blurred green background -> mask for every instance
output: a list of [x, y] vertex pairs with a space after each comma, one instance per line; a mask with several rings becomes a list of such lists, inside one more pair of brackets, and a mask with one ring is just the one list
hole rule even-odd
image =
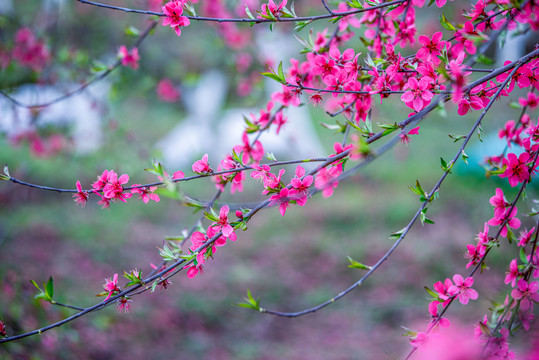
[[[479, 155], [500, 126], [519, 115], [503, 98], [486, 117], [482, 144], [476, 135], [468, 148], [469, 165], [459, 162], [440, 190], [440, 198], [429, 207], [428, 217], [436, 222], [432, 225], [416, 224], [401, 246], [364, 286], [322, 311], [296, 319], [277, 318], [235, 306], [249, 290], [264, 308], [295, 312], [331, 298], [363, 276], [361, 271], [347, 268], [347, 256], [371, 265], [392, 245], [389, 234], [404, 227], [420, 205], [416, 195], [407, 189], [418, 179], [427, 190], [441, 177], [440, 157], [449, 160], [459, 148], [447, 134], [465, 134], [479, 114], [458, 117], [453, 104], [427, 118], [408, 146], [400, 144], [342, 184], [329, 200], [315, 195], [304, 208], [291, 207], [284, 218], [272, 207], [250, 221], [248, 231], [239, 233], [237, 241], [219, 249], [204, 271], [192, 281], [181, 272], [172, 281], [172, 287], [134, 297], [130, 314], [118, 314], [113, 306], [46, 333], [0, 346], [1, 359], [142, 359], [189, 358], [220, 359], [392, 359], [404, 356], [410, 349], [401, 325], [422, 332], [429, 322], [425, 287], [456, 273], [466, 274], [464, 252], [493, 212], [488, 202], [496, 187], [503, 187], [510, 200], [517, 192], [498, 179], [486, 179]], [[70, 195], [35, 190], [5, 182], [0, 185], [0, 317], [6, 324], [10, 335], [25, 332], [68, 316], [74, 312], [32, 299], [36, 291], [29, 279], [39, 284], [54, 276], [56, 301], [84, 307], [98, 302], [104, 279], [137, 268], [147, 275], [160, 260], [157, 247], [162, 247], [164, 238], [191, 227], [200, 214], [163, 197], [159, 203], [144, 204], [133, 198], [127, 204], [114, 203], [111, 210], [101, 210], [93, 196], [85, 208], [75, 205]], [[195, 22], [177, 38], [171, 29], [160, 26], [140, 47], [140, 69], [119, 68], [106, 79], [110, 87], [102, 114], [103, 141], [97, 152], [77, 154], [69, 144], [52, 156], [36, 157], [26, 140], [16, 144], [5, 134], [0, 137], [0, 163], [7, 163], [12, 176], [32, 183], [70, 189], [78, 179], [86, 189], [105, 168], [130, 175], [130, 184], [153, 182], [155, 177], [143, 171], [161, 156], [154, 143], [188, 115], [183, 98], [175, 104], [161, 102], [154, 91], [158, 80], [166, 76], [189, 91], [206, 69], [219, 68], [227, 73], [230, 87], [224, 107], [264, 108], [269, 98], [261, 82], [255, 82], [249, 96], [239, 97], [234, 88], [243, 76], [235, 71], [235, 50], [226, 46], [211, 25]], [[111, 64], [120, 45], [134, 42], [123, 30], [130, 25], [142, 30], [149, 22], [147, 17], [99, 9], [69, 1], [52, 10], [57, 19], [43, 18], [44, 2], [16, 1], [13, 12], [0, 17], [2, 49], [9, 49], [17, 27], [30, 25], [51, 48], [52, 63], [41, 75], [40, 79], [78, 82], [88, 78], [95, 60]], [[472, 337], [472, 322], [480, 321], [493, 301], [502, 301], [509, 289], [503, 285], [505, 267], [516, 254], [515, 245], [504, 244], [489, 255], [489, 270], [477, 276], [474, 285], [481, 297], [467, 306], [453, 305], [447, 316], [454, 323], [465, 322]], [[335, 121], [318, 108], [308, 108], [315, 129], [328, 153], [342, 137], [318, 125]], [[0, 73], [3, 91], [36, 81], [36, 75], [12, 63]], [[374, 108], [373, 120], [388, 123], [402, 120], [409, 111], [397, 98]], [[244, 194], [224, 195], [222, 201], [238, 202], [263, 200], [256, 183], [248, 178]], [[211, 181], [196, 181], [181, 187], [187, 194], [209, 200], [215, 191]], [[312, 14], [322, 12], [319, 2], [297, 1], [297, 12]], [[41, 137], [61, 130], [69, 141], [69, 126], [38, 128]], [[145, 8], [144, 1], [118, 1], [114, 4]], [[422, 16], [417, 33], [435, 25]], [[526, 349], [525, 338], [512, 339], [517, 348]], [[244, 27], [241, 32], [266, 30], [268, 26]], [[255, 61], [249, 71], [264, 72], [263, 65]], [[530, 186], [526, 197], [533, 200], [538, 188]], [[519, 214], [531, 211], [526, 201], [519, 206]], [[532, 220], [520, 215], [524, 227], [532, 228]], [[181, 169], [169, 168], [169, 174], [179, 169], [191, 175], [190, 166]], [[335, 25], [319, 22], [314, 29]], [[288, 180], [294, 170], [290, 166], [285, 176]], [[283, 32], [290, 31], [288, 26], [279, 26]]]

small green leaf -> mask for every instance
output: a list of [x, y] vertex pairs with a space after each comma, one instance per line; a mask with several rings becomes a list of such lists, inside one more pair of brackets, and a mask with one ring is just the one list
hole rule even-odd
[[441, 167], [444, 172], [450, 172], [454, 164], [453, 161], [451, 161], [448, 163], [441, 157], [440, 156]]
[[446, 18], [443, 12], [439, 19], [442, 26], [446, 29], [451, 31], [455, 31], [456, 29]]
[[213, 209], [214, 208], [210, 208], [210, 212], [205, 212], [204, 216], [209, 220], [213, 222], [219, 222], [219, 217]]
[[396, 124], [398, 123], [390, 124], [384, 124], [378, 123], [378, 126], [384, 129], [385, 129], [382, 134], [382, 136], [385, 136], [397, 130], [398, 129], [400, 129], [400, 126]]
[[467, 136], [465, 135], [458, 135], [448, 134], [449, 137], [454, 140], [455, 143], [460, 140], [467, 138]]
[[157, 280], [153, 282], [151, 288], [151, 292], [152, 294], [155, 290], [158, 284], [158, 281]]
[[269, 160], [272, 161], [277, 162], [277, 160], [274, 154], [269, 152], [264, 156]]
[[398, 231], [394, 232], [390, 234], [390, 239], [393, 238], [400, 238], [402, 234], [403, 234], [406, 229], [406, 227]]
[[484, 142], [483, 141], [481, 137], [481, 135], [483, 131], [483, 130], [480, 124], [477, 129], [478, 139], [479, 137], [480, 142]]
[[184, 3], [184, 7], [188, 14], [194, 17], [198, 16], [197, 15], [194, 6], [192, 4]]
[[91, 71], [91, 72], [96, 73], [104, 72], [104, 71], [108, 70], [108, 66], [100, 61], [94, 60], [92, 64]]
[[51, 300], [53, 299], [54, 291], [54, 287], [53, 280], [52, 276], [51, 276], [45, 286], [45, 283], [44, 285], [45, 291], [48, 298]]
[[424, 288], [427, 292], [432, 298], [434, 300], [438, 300], [439, 298], [439, 294], [435, 292], [426, 286], [424, 286]]
[[245, 302], [235, 304], [237, 305], [237, 306], [254, 309], [255, 310], [260, 310], [260, 308], [259, 303], [260, 299], [256, 299], [256, 301], [252, 296], [249, 289], [248, 291], [247, 289], [247, 298], [244, 298]]
[[339, 123], [335, 124], [328, 124], [320, 122], [320, 125], [330, 130], [334, 130], [338, 133], [344, 133], [346, 130], [346, 126]]
[[125, 34], [132, 37], [138, 37], [140, 36], [140, 32], [137, 28], [133, 26], [130, 26], [125, 29]]
[[265, 72], [261, 73], [261, 75], [266, 76], [281, 83], [281, 84], [286, 85], [286, 79], [283, 72], [282, 67], [282, 61], [281, 61], [278, 67], [278, 73], [275, 73], [275, 72], [272, 68], [268, 67], [270, 71], [271, 72]]
[[420, 201], [425, 201], [428, 194], [424, 191], [420, 184], [418, 180], [416, 180], [416, 184], [415, 187], [409, 186], [409, 189], [413, 192], [418, 195], [420, 195]]
[[164, 248], [159, 248], [158, 247], [160, 256], [162, 257], [164, 261], [174, 261], [178, 260], [178, 256], [170, 249], [166, 243], [165, 244], [163, 247]]
[[278, 74], [281, 79], [285, 79], [285, 74], [284, 76], [282, 61], [279, 63], [278, 70]]
[[245, 11], [247, 15], [250, 19], [255, 19], [255, 18], [251, 12], [248, 6], [247, 5], [246, 3], [245, 5]]
[[528, 264], [528, 261], [527, 254], [524, 247], [520, 248], [519, 257], [522, 263], [524, 264]]
[[43, 292], [43, 291], [37, 284], [34, 280], [30, 280], [30, 281], [39, 291]]
[[309, 21], [297, 21], [295, 24], [294, 31], [300, 32], [298, 31], [300, 31], [306, 26], [312, 22], [312, 20], [307, 20]]
[[405, 336], [409, 337], [413, 337], [417, 336], [417, 332], [403, 326], [400, 327], [406, 332], [402, 335]]
[[494, 60], [482, 54], [478, 54], [480, 55], [477, 58], [477, 60], [478, 62], [486, 65], [490, 65], [494, 64]]
[[469, 157], [463, 149], [461, 153], [462, 154], [462, 158], [465, 163], [468, 164], [468, 161], [467, 160]]
[[363, 9], [363, 5], [357, 0], [348, 0], [347, 3], [351, 8]]
[[5, 175], [9, 177], [10, 178], [11, 178], [9, 172], [8, 165], [6, 164], [3, 169]]
[[362, 270], [369, 270], [373, 267], [366, 265], [365, 265], [354, 260], [349, 256], [347, 256], [347, 258], [350, 263], [351, 264], [347, 266], [350, 268], [354, 268]]
[[422, 210], [420, 215], [420, 219], [422, 223], [423, 226], [425, 223], [430, 224], [434, 224], [434, 221], [430, 220], [426, 215], [428, 209], [426, 208]]
[[522, 107], [518, 102], [511, 101], [509, 105], [511, 108], [519, 110], [523, 108]]

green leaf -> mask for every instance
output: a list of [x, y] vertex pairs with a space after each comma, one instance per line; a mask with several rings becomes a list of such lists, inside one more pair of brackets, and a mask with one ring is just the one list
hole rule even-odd
[[477, 60], [478, 62], [486, 65], [490, 65], [494, 64], [494, 60], [482, 54], [478, 54], [480, 55], [477, 58]]
[[[285, 79], [285, 74], [284, 76], [282, 61], [279, 63], [278, 70], [278, 74], [281, 79]], [[286, 83], [286, 80], [285, 81]]]
[[261, 75], [266, 76], [284, 85], [286, 85], [286, 79], [283, 72], [282, 67], [282, 61], [281, 61], [278, 67], [278, 71], [276, 74], [275, 71], [270, 67], [268, 67], [270, 71], [271, 72], [265, 72], [261, 73]]
[[351, 264], [347, 266], [350, 268], [354, 268], [362, 270], [369, 270], [373, 267], [366, 265], [365, 265], [354, 260], [349, 256], [347, 256], [347, 258], [350, 263]]
[[37, 284], [34, 280], [30, 280], [30, 281], [40, 292], [44, 292], [43, 291]]
[[45, 291], [48, 298], [51, 300], [53, 299], [54, 291], [53, 277], [51, 276], [45, 286], [45, 283], [44, 285]]
[[406, 332], [402, 335], [405, 336], [409, 337], [413, 337], [417, 336], [417, 332], [403, 326], [400, 327]]
[[213, 222], [219, 222], [219, 215], [215, 212], [213, 208], [210, 208], [210, 212], [205, 212], [204, 215], [207, 219]]
[[155, 290], [158, 284], [158, 281], [157, 280], [153, 282], [151, 288], [151, 292], [152, 294]]
[[424, 200], [428, 194], [424, 191], [420, 184], [418, 180], [416, 180], [416, 184], [415, 187], [409, 186], [408, 188], [413, 192], [416, 194], [421, 196], [420, 200], [423, 201], [425, 201]]
[[438, 300], [439, 298], [439, 294], [435, 292], [426, 286], [424, 286], [424, 288], [427, 292], [432, 298], [434, 300]]
[[293, 13], [288, 9], [285, 7], [284, 6], [281, 10], [282, 15], [280, 16], [283, 18], [292, 18], [296, 17], [294, 13]]
[[394, 232], [390, 234], [390, 239], [393, 238], [400, 238], [402, 234], [403, 234], [406, 229], [406, 227], [398, 231]]
[[312, 22], [312, 20], [307, 20], [309, 21], [297, 21], [295, 24], [294, 31], [300, 32], [298, 31], [300, 31], [306, 26]]
[[446, 18], [443, 12], [439, 19], [442, 26], [446, 29], [451, 31], [455, 31], [456, 29]]
[[440, 156], [441, 167], [444, 172], [448, 172], [450, 173], [452, 168], [454, 164], [453, 161], [451, 161], [448, 163], [441, 157]]
[[259, 311], [261, 309], [259, 305], [260, 298], [255, 300], [252, 296], [249, 289], [248, 291], [247, 289], [247, 298], [244, 298], [245, 302], [235, 304], [237, 306], [254, 309]]
[[192, 4], [184, 3], [184, 7], [185, 9], [191, 16], [196, 17], [197, 15], [194, 6]]
[[264, 156], [269, 160], [272, 161], [277, 162], [277, 160], [274, 154], [269, 152]]
[[523, 108], [522, 107], [518, 102], [511, 101], [509, 105], [511, 108], [519, 110]]
[[178, 260], [178, 256], [170, 249], [166, 243], [165, 244], [163, 247], [164, 248], [159, 248], [158, 247], [160, 256], [162, 257], [164, 261], [174, 261]]
[[460, 140], [467, 138], [467, 135], [458, 135], [448, 134], [449, 137], [454, 140], [455, 143]]
[[347, 3], [351, 8], [362, 9], [363, 9], [363, 5], [357, 0], [348, 0]]
[[133, 26], [130, 26], [125, 29], [125, 34], [128, 36], [134, 37], [138, 37], [140, 36], [140, 32], [137, 28]]
[[484, 142], [483, 141], [481, 137], [481, 135], [483, 131], [483, 130], [480, 124], [477, 129], [478, 139], [479, 137], [480, 142]]
[[468, 161], [467, 160], [469, 157], [463, 149], [461, 152], [463, 161], [467, 164], [468, 164]]
[[430, 220], [426, 215], [428, 209], [426, 208], [421, 211], [420, 218], [423, 226], [425, 223], [430, 224], [434, 224], [434, 221]]
[[8, 165], [6, 164], [3, 169], [4, 173], [7, 177], [11, 178], [9, 172]]
[[96, 73], [104, 72], [104, 71], [108, 70], [108, 66], [100, 61], [94, 60], [92, 64], [91, 71], [91, 72]]
[[524, 264], [528, 264], [527, 254], [524, 247], [520, 248], [519, 257], [522, 263]]
[[385, 136], [397, 130], [398, 129], [400, 129], [400, 126], [396, 124], [398, 123], [391, 124], [387, 124], [377, 123], [379, 127], [385, 129], [382, 134], [382, 136]]
[[250, 19], [255, 19], [255, 18], [251, 12], [248, 6], [247, 5], [246, 3], [245, 5], [245, 11], [247, 15]]
[[157, 161], [154, 160], [153, 164], [152, 165], [153, 168], [143, 169], [146, 171], [157, 176], [159, 176], [163, 178], [165, 177], [164, 173], [164, 169], [161, 163]]

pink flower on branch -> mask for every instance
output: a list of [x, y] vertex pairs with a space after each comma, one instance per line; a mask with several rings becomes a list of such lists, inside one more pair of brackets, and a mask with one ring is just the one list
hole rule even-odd
[[222, 232], [225, 237], [229, 237], [234, 233], [234, 229], [233, 228], [230, 224], [228, 220], [229, 207], [228, 205], [224, 205], [220, 210], [219, 218], [218, 222], [214, 223], [211, 227], [214, 227]]
[[293, 199], [294, 199], [299, 206], [304, 206], [307, 200], [308, 195], [308, 190], [312, 184], [314, 179], [311, 175], [304, 176], [305, 172], [304, 168], [298, 165], [295, 172], [296, 176], [295, 178], [291, 179], [291, 184], [293, 188], [291, 188], [288, 195]]
[[248, 137], [247, 132], [243, 132], [242, 139], [243, 145], [238, 145], [234, 146], [233, 150], [239, 155], [241, 152], [242, 156], [242, 160], [243, 164], [248, 164], [250, 158], [256, 163], [260, 162], [264, 156], [264, 150], [263, 146], [260, 141], [256, 140], [252, 146], [251, 145]]
[[166, 78], [162, 78], [158, 83], [156, 89], [156, 93], [160, 100], [167, 102], [176, 102], [180, 96], [179, 92], [170, 79]]
[[89, 193], [85, 191], [83, 191], [79, 180], [76, 183], [77, 193], [73, 194], [73, 197], [75, 202], [83, 207], [85, 206], [88, 200]]
[[123, 296], [119, 299], [117, 307], [117, 312], [121, 313], [122, 312], [127, 313], [131, 311], [132, 309], [131, 303], [132, 301], [130, 298]]
[[408, 83], [404, 86], [404, 90], [409, 89], [401, 96], [401, 100], [409, 107], [413, 109], [418, 112], [427, 106], [430, 102], [433, 97], [433, 93], [429, 91], [431, 84], [431, 79], [426, 77], [421, 78], [419, 81], [414, 77], [408, 79]]
[[438, 57], [441, 53], [444, 47], [447, 43], [441, 40], [443, 36], [443, 32], [437, 32], [433, 34], [431, 39], [424, 35], [419, 36], [419, 42], [423, 45], [418, 51], [416, 55], [417, 58], [427, 62], [431, 62], [436, 66], [440, 64], [440, 60]]
[[127, 198], [131, 198], [132, 194], [130, 193], [124, 193], [124, 189], [122, 185], [127, 183], [129, 181], [129, 177], [127, 174], [123, 174], [118, 180], [117, 174], [113, 171], [110, 171], [108, 175], [108, 183], [104, 186], [103, 191], [103, 196], [108, 199], [115, 200], [119, 200], [127, 203]]
[[[131, 192], [133, 194], [139, 194], [139, 198], [146, 204], [147, 203], [151, 200], [152, 200], [159, 203], [160, 199], [159, 195], [152, 193], [157, 189], [156, 185], [151, 187], [144, 187], [132, 189]], [[132, 187], [140, 186], [140, 184], [133, 184]]]
[[517, 288], [512, 290], [511, 295], [515, 300], [520, 300], [520, 309], [526, 311], [533, 308], [533, 302], [539, 302], [539, 282], [534, 282], [528, 283], [525, 279], [520, 279], [517, 284]]
[[454, 285], [448, 288], [448, 293], [452, 294], [453, 296], [457, 296], [460, 302], [464, 305], [468, 304], [469, 300], [474, 300], [478, 298], [478, 293], [470, 287], [473, 285], [473, 278], [469, 277], [465, 279], [459, 274], [453, 275], [453, 279]]
[[506, 237], [508, 232], [508, 227], [515, 229], [519, 228], [521, 224], [521, 221], [515, 217], [517, 213], [517, 209], [515, 205], [509, 213], [509, 209], [505, 210], [501, 217], [496, 217], [496, 216], [488, 221], [488, 225], [496, 226], [500, 225], [506, 221], [506, 222], [502, 229], [500, 234], [502, 237]]
[[268, 0], [270, 1], [266, 4], [262, 4], [260, 13], [261, 14], [256, 17], [260, 19], [264, 18], [279, 17], [282, 13], [282, 9], [286, 6], [287, 2], [287, 0], [282, 0], [278, 5], [272, 0]]
[[411, 140], [412, 139], [408, 136], [411, 135], [417, 135], [420, 128], [419, 126], [416, 127], [406, 132], [403, 131], [400, 135], [399, 133], [400, 141], [406, 145], [408, 145]]
[[181, 36], [181, 28], [190, 25], [190, 20], [186, 17], [181, 15], [183, 14], [182, 1], [170, 1], [163, 6], [162, 9], [163, 12], [166, 16], [163, 21], [163, 27], [168, 25], [175, 30], [177, 36]]
[[513, 187], [520, 183], [528, 180], [530, 176], [529, 171], [528, 164], [530, 161], [530, 157], [528, 153], [524, 152], [517, 157], [514, 153], [509, 153], [506, 158], [503, 159], [503, 165], [506, 166], [505, 170], [503, 174], [499, 175], [502, 178], [507, 177], [509, 181], [509, 184]]
[[518, 269], [517, 259], [513, 259], [510, 264], [507, 274], [505, 278], [504, 283], [507, 284], [511, 283], [511, 287], [515, 287], [517, 279], [520, 274], [519, 270]]
[[198, 160], [193, 163], [192, 168], [193, 172], [197, 173], [198, 174], [204, 174], [213, 173], [213, 171], [208, 162], [208, 154], [205, 154], [202, 158], [201, 160]]
[[106, 301], [116, 292], [120, 291], [119, 287], [118, 286], [118, 273], [114, 274], [114, 275], [112, 279], [109, 278], [104, 280], [107, 282], [103, 285], [104, 290], [108, 292], [108, 296], [103, 300]]
[[333, 193], [334, 189], [338, 186], [338, 182], [337, 178], [342, 172], [342, 167], [338, 165], [331, 167], [328, 171], [328, 168], [322, 168], [316, 176], [315, 181], [315, 187], [320, 190], [322, 190], [322, 196], [326, 198], [330, 197]]
[[138, 60], [140, 59], [138, 51], [138, 48], [134, 48], [130, 51], [128, 51], [127, 47], [123, 44], [118, 51], [118, 56], [121, 60], [121, 64], [124, 66], [129, 66], [133, 68], [134, 69], [138, 69]]
[[273, 206], [275, 204], [279, 204], [279, 211], [282, 216], [284, 216], [288, 207], [290, 206], [290, 201], [292, 200], [289, 196], [289, 192], [290, 192], [288, 188], [284, 188], [279, 191], [279, 193], [275, 194], [270, 197], [270, 206]]

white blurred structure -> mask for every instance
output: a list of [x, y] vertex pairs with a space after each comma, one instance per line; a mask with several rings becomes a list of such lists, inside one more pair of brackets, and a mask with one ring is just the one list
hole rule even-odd
[[[108, 93], [108, 86], [103, 81], [87, 88], [84, 92], [72, 96], [48, 106], [42, 108], [38, 111], [16, 105], [8, 99], [0, 95], [0, 133], [4, 133], [9, 137], [14, 137], [37, 128], [49, 125], [69, 128], [68, 136], [72, 139], [76, 152], [80, 154], [88, 154], [98, 149], [102, 142], [102, 130], [101, 119], [102, 115], [99, 108], [104, 95]], [[58, 98], [81, 85], [71, 84], [62, 87], [56, 86], [25, 85], [18, 88], [16, 92], [9, 95], [22, 104], [43, 104]]]
[[[164, 161], [168, 167], [183, 168], [191, 164], [205, 153], [209, 154], [210, 165], [216, 168], [219, 161], [223, 159], [226, 154], [231, 154], [233, 147], [242, 143], [241, 138], [245, 124], [242, 116], [249, 118], [251, 113], [258, 117], [261, 109], [238, 108], [223, 109], [224, 102], [228, 88], [228, 82], [224, 74], [215, 69], [204, 74], [195, 88], [182, 90], [188, 112], [188, 116], [165, 136], [157, 142], [156, 146], [162, 153]], [[303, 158], [321, 156], [325, 153], [314, 128], [307, 107], [292, 107], [284, 111], [288, 121], [281, 129], [279, 135], [275, 135], [275, 127], [270, 128], [269, 132], [264, 132], [259, 139], [263, 145], [266, 153], [274, 153], [278, 160]], [[287, 38], [274, 32], [265, 34], [258, 45], [265, 57], [276, 56], [275, 63], [292, 56], [283, 44], [295, 44], [295, 39]], [[268, 99], [273, 92], [281, 90], [281, 85], [271, 79], [265, 79], [266, 91]], [[280, 105], [275, 104], [273, 111]]]

